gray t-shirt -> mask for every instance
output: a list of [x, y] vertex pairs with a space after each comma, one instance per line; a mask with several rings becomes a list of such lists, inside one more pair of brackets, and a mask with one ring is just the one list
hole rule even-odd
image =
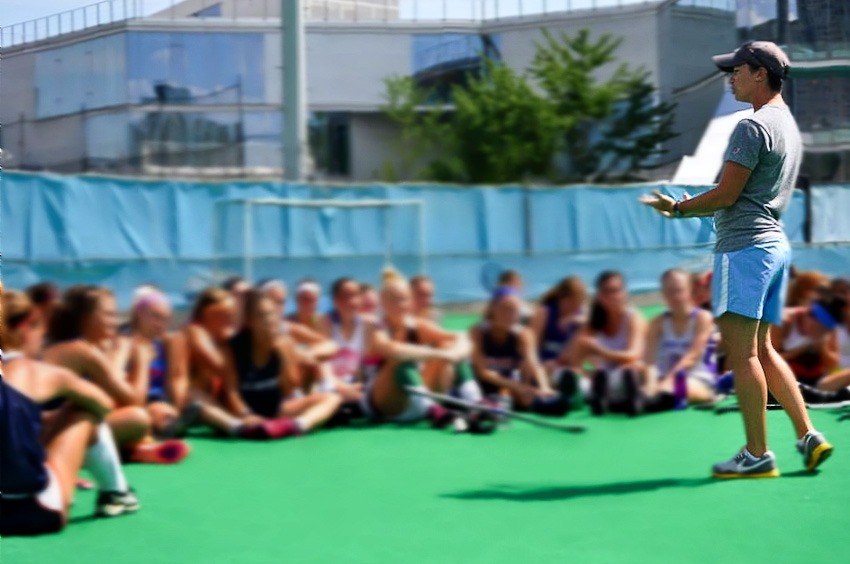
[[799, 131], [791, 112], [786, 106], [766, 105], [737, 125], [731, 137], [725, 159], [739, 164], [751, 170], [751, 174], [737, 201], [730, 207], [716, 212], [715, 219], [717, 238], [715, 252], [732, 252], [760, 243], [784, 240], [785, 236], [780, 219], [790, 200], [796, 181], [802, 156], [802, 143]]

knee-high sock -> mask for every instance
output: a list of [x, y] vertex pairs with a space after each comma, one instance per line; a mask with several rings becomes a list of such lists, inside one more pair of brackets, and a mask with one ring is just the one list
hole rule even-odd
[[[417, 365], [412, 362], [403, 362], [394, 371], [395, 382], [403, 389], [410, 387], [424, 391], [428, 391], [423, 381]], [[408, 394], [408, 400], [424, 413], [435, 403], [429, 398], [414, 394]]]
[[479, 402], [484, 398], [480, 387], [474, 376], [473, 369], [469, 362], [465, 361], [455, 365], [455, 381], [454, 383], [457, 394], [463, 399], [474, 402]]
[[121, 466], [120, 459], [111, 431], [107, 423], [103, 422], [97, 427], [96, 442], [87, 449], [85, 456], [83, 467], [90, 472], [96, 483], [101, 491], [111, 491], [124, 492], [128, 491], [128, 485]]

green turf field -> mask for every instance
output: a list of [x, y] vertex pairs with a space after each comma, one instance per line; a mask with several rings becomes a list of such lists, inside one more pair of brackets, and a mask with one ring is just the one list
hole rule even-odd
[[492, 436], [455, 435], [421, 426], [339, 429], [278, 443], [229, 442], [201, 436], [191, 439], [192, 455], [177, 467], [130, 465], [126, 471], [143, 504], [139, 514], [108, 520], [90, 520], [95, 494], [81, 491], [72, 514], [75, 522], [61, 535], [0, 540], [0, 560], [3, 564], [370, 563], [633, 563], [844, 562], [850, 491], [850, 459], [843, 452], [850, 433], [850, 422], [838, 423], [834, 411], [813, 412], [815, 423], [838, 447], [819, 475], [805, 473], [794, 448], [791, 428], [782, 412], [768, 412], [772, 444], [784, 477], [765, 480], [719, 482], [708, 479], [709, 464], [732, 455], [743, 442], [740, 416], [690, 410], [629, 420], [623, 417], [592, 418], [585, 410], [571, 415], [568, 421], [589, 426], [584, 435], [569, 435], [518, 423]]

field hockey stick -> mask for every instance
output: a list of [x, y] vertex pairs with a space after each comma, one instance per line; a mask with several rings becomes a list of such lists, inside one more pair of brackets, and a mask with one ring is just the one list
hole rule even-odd
[[[719, 407], [715, 410], [715, 414], [723, 414], [733, 412], [737, 412], [741, 410], [739, 404], [734, 404], [732, 405]], [[766, 407], [767, 410], [780, 410], [784, 408], [779, 404], [767, 404]]]
[[808, 409], [820, 410], [839, 409], [850, 407], [850, 401], [838, 401], [840, 402], [824, 403], [805, 403]]
[[715, 398], [708, 402], [697, 404], [693, 406], [693, 409], [703, 411], [708, 411], [715, 410], [718, 406], [721, 403], [730, 397], [728, 394], [722, 394], [715, 396]]
[[406, 387], [406, 392], [416, 395], [428, 398], [441, 403], [474, 411], [486, 412], [498, 416], [502, 416], [533, 424], [542, 427], [572, 433], [581, 433], [587, 431], [586, 427], [580, 426], [576, 426], [562, 425], [545, 421], [506, 409], [492, 406], [485, 405], [442, 394], [426, 391], [411, 387]]

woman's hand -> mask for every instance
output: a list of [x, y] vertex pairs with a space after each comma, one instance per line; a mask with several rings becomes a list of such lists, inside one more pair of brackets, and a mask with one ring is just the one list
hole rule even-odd
[[670, 218], [674, 218], [673, 209], [676, 202], [673, 198], [655, 190], [652, 196], [648, 195], [643, 195], [638, 201], [655, 209], [665, 217]]

